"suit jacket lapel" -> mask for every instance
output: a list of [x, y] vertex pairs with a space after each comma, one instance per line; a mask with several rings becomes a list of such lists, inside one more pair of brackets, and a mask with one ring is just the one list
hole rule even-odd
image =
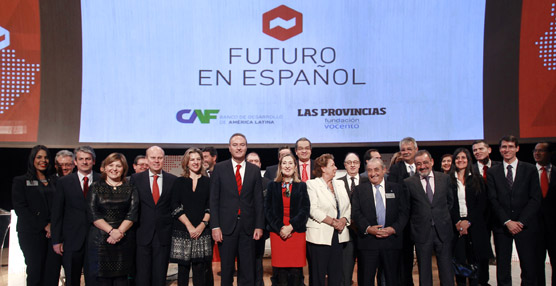
[[143, 194], [145, 198], [148, 198], [147, 201], [151, 206], [155, 207], [154, 199], [152, 195], [150, 182], [150, 178], [149, 171], [147, 170], [143, 172], [142, 172], [140, 177], [138, 178], [142, 181], [138, 182], [141, 185], [146, 186], [143, 188], [138, 188], [139, 190], [143, 190]]
[[370, 206], [370, 210], [373, 215], [374, 213], [375, 220], [377, 220], [376, 213], [376, 208], [374, 192], [373, 190], [374, 186], [370, 182], [367, 185], [366, 191], [368, 196], [369, 196]]
[[[162, 194], [160, 198], [160, 200], [164, 199], [164, 198], [168, 197], [171, 191], [172, 186], [169, 184], [168, 180], [165, 180], [165, 177], [169, 174], [164, 171], [162, 171], [162, 177], [163, 183], [162, 190]], [[153, 201], [154, 203], [154, 198]]]
[[[419, 192], [418, 196], [421, 196], [421, 199], [423, 199], [430, 204], [430, 202], [427, 195], [426, 196], [426, 192], [422, 185], [419, 175], [415, 175], [411, 177], [410, 177], [414, 184], [416, 184], [417, 188], [417, 192]], [[434, 201], [434, 194], [433, 196], [433, 203]], [[436, 176], [435, 177], [436, 179]], [[436, 181], [435, 182], [436, 184]], [[436, 188], [436, 185], [435, 186]]]

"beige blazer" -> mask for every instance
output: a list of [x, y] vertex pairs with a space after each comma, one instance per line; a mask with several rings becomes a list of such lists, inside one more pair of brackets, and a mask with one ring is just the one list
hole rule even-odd
[[[310, 202], [310, 216], [307, 223], [306, 240], [311, 243], [323, 245], [331, 245], [334, 228], [322, 221], [328, 216], [333, 218], [337, 218], [337, 209], [336, 200], [332, 192], [327, 189], [326, 183], [321, 177], [306, 181]], [[340, 218], [345, 217], [349, 223], [351, 219], [351, 206], [349, 198], [343, 182], [338, 180], [332, 180], [338, 202], [340, 209]], [[350, 241], [349, 231], [346, 227], [339, 236], [339, 243]]]

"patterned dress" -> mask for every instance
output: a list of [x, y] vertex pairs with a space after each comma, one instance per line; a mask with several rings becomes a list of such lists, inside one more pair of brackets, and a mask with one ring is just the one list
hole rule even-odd
[[[106, 241], [110, 235], [91, 224], [88, 237], [88, 256], [90, 271], [97, 274], [98, 277], [114, 277], [123, 276], [133, 273], [135, 265], [135, 234], [132, 227], [117, 244], [110, 244]], [[137, 221], [139, 204], [137, 191], [134, 186], [127, 182], [117, 187], [110, 186], [104, 181], [99, 181], [92, 184], [87, 197], [88, 209], [87, 208], [88, 217], [91, 223], [102, 218], [113, 228], [118, 228], [124, 220]]]

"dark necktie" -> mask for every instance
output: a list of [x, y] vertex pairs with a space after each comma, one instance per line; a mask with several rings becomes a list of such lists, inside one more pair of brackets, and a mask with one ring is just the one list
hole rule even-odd
[[545, 198], [547, 194], [548, 190], [548, 184], [549, 186], [547, 171], [546, 172], [546, 167], [542, 166], [544, 167], [541, 167], [541, 174], [540, 181], [543, 198]]
[[487, 180], [487, 173], [488, 167], [487, 165], [483, 165], [483, 178], [486, 183]]
[[351, 195], [355, 189], [355, 177], [351, 177], [351, 181], [350, 194]]
[[153, 198], [155, 205], [156, 205], [160, 197], [159, 185], [158, 184], [157, 180], [159, 176], [155, 174], [153, 177], [153, 181], [152, 192]]
[[433, 191], [430, 184], [429, 180], [430, 176], [427, 176], [423, 178], [426, 180], [426, 193], [429, 200], [432, 204], [433, 198]]
[[85, 198], [87, 197], [88, 189], [89, 191], [88, 177], [85, 176], [83, 179], [83, 193]]
[[507, 168], [507, 174], [506, 179], [508, 183], [510, 188], [512, 188], [514, 180], [513, 179], [512, 165], [508, 165]]
[[376, 191], [375, 197], [376, 207], [376, 211], [377, 221], [378, 225], [382, 225], [384, 228], [385, 222], [385, 207], [384, 202], [382, 196], [380, 192], [380, 185], [376, 185], [375, 187]]

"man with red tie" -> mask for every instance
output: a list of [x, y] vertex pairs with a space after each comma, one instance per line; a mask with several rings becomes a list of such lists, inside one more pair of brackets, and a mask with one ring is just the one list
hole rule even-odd
[[312, 145], [308, 138], [302, 137], [296, 141], [295, 148], [295, 152], [298, 158], [299, 173], [302, 181], [305, 182], [310, 179], [314, 179], [314, 175], [312, 173], [314, 166], [314, 162], [311, 158], [312, 150]]
[[86, 263], [86, 239], [89, 229], [90, 223], [87, 218], [86, 211], [86, 196], [90, 185], [94, 182], [100, 180], [100, 174], [93, 172], [93, 167], [96, 159], [96, 155], [93, 148], [89, 146], [79, 146], [74, 151], [75, 157], [74, 162], [78, 171], [62, 177], [57, 182], [57, 188], [54, 198], [51, 219], [52, 223], [51, 227], [53, 248], [56, 253], [62, 256], [62, 262], [66, 278], [66, 285], [80, 285], [82, 269], [84, 269], [85, 281], [87, 285], [94, 285], [96, 273], [90, 273], [89, 267], [83, 267]]
[[[551, 261], [552, 273], [556, 272], [556, 261], [551, 260], [556, 257], [556, 230], [552, 227], [556, 225], [556, 174], [550, 161], [552, 153], [551, 147], [548, 142], [537, 143], [534, 149], [533, 154], [537, 169], [542, 193], [541, 210], [540, 214], [541, 218], [540, 229], [540, 243], [539, 268], [540, 272], [538, 276], [539, 278], [539, 285], [546, 285], [545, 278], [545, 267], [546, 254], [547, 250]], [[553, 278], [550, 285], [555, 285], [556, 282]]]
[[482, 176], [486, 183], [486, 171], [493, 166], [500, 164], [500, 161], [493, 161], [489, 158], [492, 151], [491, 147], [489, 145], [486, 141], [482, 140], [478, 140], [472, 143], [472, 151], [475, 158], [477, 162], [473, 166], [474, 170]]
[[238, 257], [238, 278], [237, 285], [255, 286], [255, 241], [261, 239], [264, 227], [263, 196], [262, 180], [259, 167], [246, 161], [247, 141], [243, 134], [237, 133], [231, 136], [229, 142], [229, 150], [232, 158], [216, 164], [211, 178], [210, 199], [210, 208], [211, 216], [210, 223], [213, 239], [218, 243], [221, 260], [221, 272], [222, 276], [221, 285], [226, 286], [233, 286], [234, 261]]
[[164, 150], [157, 146], [153, 146], [147, 149], [146, 154], [149, 170], [131, 175], [131, 183], [135, 185], [139, 194], [140, 206], [139, 221], [137, 230], [136, 285], [151, 285], [164, 286], [166, 282], [166, 277], [169, 259], [170, 246], [173, 220], [171, 213], [171, 189], [176, 177], [173, 175], [162, 170], [164, 159]]
[[[477, 162], [473, 166], [474, 171], [482, 176], [486, 185], [487, 170], [492, 167], [502, 163], [499, 161], [494, 161], [490, 159], [490, 155], [492, 150], [488, 143], [483, 140], [478, 140], [473, 142], [472, 147], [472, 151], [475, 158]], [[483, 285], [487, 285], [490, 278], [489, 273], [489, 261], [479, 261], [479, 284]], [[489, 239], [490, 242], [492, 227], [492, 222], [488, 221]], [[490, 220], [491, 215], [488, 215], [489, 219]]]

